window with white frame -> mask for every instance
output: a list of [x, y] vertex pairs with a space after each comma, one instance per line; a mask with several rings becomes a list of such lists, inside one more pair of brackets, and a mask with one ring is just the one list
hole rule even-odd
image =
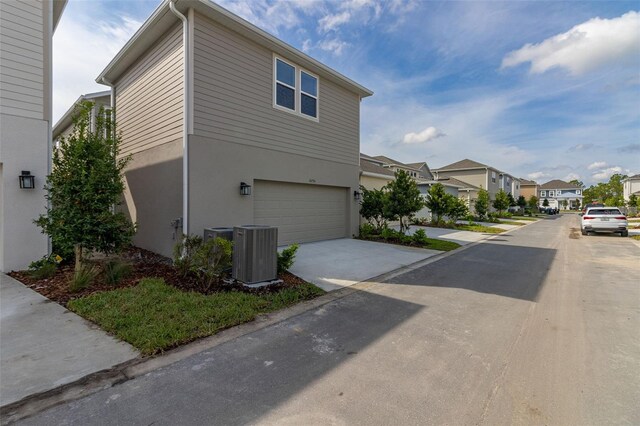
[[540, 197], [546, 197], [546, 191], [541, 191], [540, 195], [542, 196]]
[[579, 195], [581, 195], [581, 190], [577, 189], [579, 190], [576, 190], [576, 194]]
[[491, 179], [494, 184], [496, 181], [496, 172], [494, 172], [492, 171], [491, 175]]
[[556, 190], [556, 196], [560, 196], [562, 194], [562, 190]]
[[318, 119], [318, 77], [278, 57], [274, 57], [274, 105], [275, 107], [313, 119]]
[[554, 192], [555, 191], [551, 190], [549, 192], [549, 197], [554, 197]]

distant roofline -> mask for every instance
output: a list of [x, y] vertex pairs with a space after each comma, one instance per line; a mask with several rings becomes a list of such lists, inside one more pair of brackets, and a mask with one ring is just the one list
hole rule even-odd
[[72, 124], [73, 120], [73, 113], [77, 104], [84, 100], [90, 100], [106, 96], [110, 96], [111, 94], [110, 90], [104, 91], [91, 93], [84, 95], [80, 95], [78, 98], [70, 107], [65, 113], [56, 123], [53, 127], [52, 132], [52, 139], [55, 140], [62, 132], [65, 129]]

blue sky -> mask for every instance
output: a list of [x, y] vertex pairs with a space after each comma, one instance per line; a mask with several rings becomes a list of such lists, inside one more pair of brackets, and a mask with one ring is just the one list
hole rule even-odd
[[[319, 1], [224, 0], [221, 5], [376, 92], [374, 96], [363, 100], [361, 112], [361, 151], [371, 155], [386, 155], [405, 162], [427, 161], [434, 168], [468, 157], [516, 175], [542, 182], [555, 178], [564, 179], [578, 178], [588, 184], [606, 180], [613, 173], [640, 173], [640, 5], [637, 1], [559, 2], [517, 2], [370, 0]], [[154, 9], [160, 1], [70, 1], [54, 37], [54, 122], [80, 94], [107, 89], [93, 80]]]

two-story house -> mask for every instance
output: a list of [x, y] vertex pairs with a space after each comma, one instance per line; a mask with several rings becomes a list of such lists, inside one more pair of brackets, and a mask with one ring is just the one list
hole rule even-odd
[[524, 196], [527, 201], [533, 196], [538, 197], [539, 193], [539, 185], [534, 181], [520, 178], [520, 195]]
[[395, 179], [395, 172], [385, 166], [385, 162], [362, 153], [360, 155], [360, 185], [367, 189], [381, 189], [387, 185], [387, 184]]
[[454, 178], [478, 188], [486, 189], [489, 193], [491, 199], [495, 199], [495, 194], [498, 192], [502, 185], [500, 177], [501, 172], [497, 169], [487, 165], [469, 159], [466, 159], [432, 170], [437, 180], [445, 178]]
[[384, 167], [394, 172], [402, 170], [409, 174], [413, 178], [417, 180], [420, 179], [433, 179], [433, 175], [425, 162], [408, 164], [390, 158], [385, 156], [375, 156], [374, 159], [378, 160], [383, 163]]
[[635, 174], [637, 175], [632, 175], [622, 180], [623, 188], [623, 196], [626, 203], [628, 203], [630, 195], [635, 195], [640, 198], [640, 174]]
[[92, 112], [91, 131], [95, 131], [95, 120], [92, 119], [102, 107], [103, 111], [108, 114], [111, 108], [111, 91], [102, 91], [79, 96], [79, 97], [74, 103], [57, 122], [53, 127], [52, 132], [52, 138], [55, 147], [60, 137], [68, 137], [71, 133], [73, 129], [73, 119], [76, 108], [81, 102], [88, 101], [93, 103], [94, 105]]
[[348, 237], [358, 232], [359, 147], [360, 103], [371, 91], [214, 3], [206, 1], [165, 0], [97, 78], [97, 82], [111, 86], [118, 130], [122, 138], [122, 153], [133, 157], [126, 171], [125, 210], [138, 225], [135, 245], [169, 256], [179, 234], [202, 234], [204, 228], [251, 224], [273, 225], [279, 228], [279, 244]]
[[583, 187], [575, 184], [556, 179], [540, 185], [538, 194], [539, 202], [539, 206], [543, 206], [544, 200], [548, 201], [549, 207], [561, 209], [575, 209], [582, 205], [583, 195], [582, 196]]
[[36, 0], [4, 1], [0, 2], [0, 108], [0, 272], [26, 268], [31, 261], [48, 254], [48, 239], [32, 221], [44, 211], [46, 206], [44, 184], [50, 169], [51, 150], [52, 94], [52, 37], [66, 4], [66, 0]]

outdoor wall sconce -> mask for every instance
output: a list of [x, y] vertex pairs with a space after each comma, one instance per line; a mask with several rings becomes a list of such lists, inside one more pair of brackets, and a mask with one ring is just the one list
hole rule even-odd
[[354, 200], [359, 201], [360, 201], [361, 197], [361, 193], [360, 191], [354, 190], [353, 196], [354, 194]]
[[240, 194], [243, 195], [251, 195], [251, 185], [248, 184], [244, 182], [241, 182], [240, 187]]
[[31, 175], [30, 171], [21, 171], [21, 175], [19, 177], [20, 188], [23, 189], [34, 189], [35, 187], [35, 176]]

